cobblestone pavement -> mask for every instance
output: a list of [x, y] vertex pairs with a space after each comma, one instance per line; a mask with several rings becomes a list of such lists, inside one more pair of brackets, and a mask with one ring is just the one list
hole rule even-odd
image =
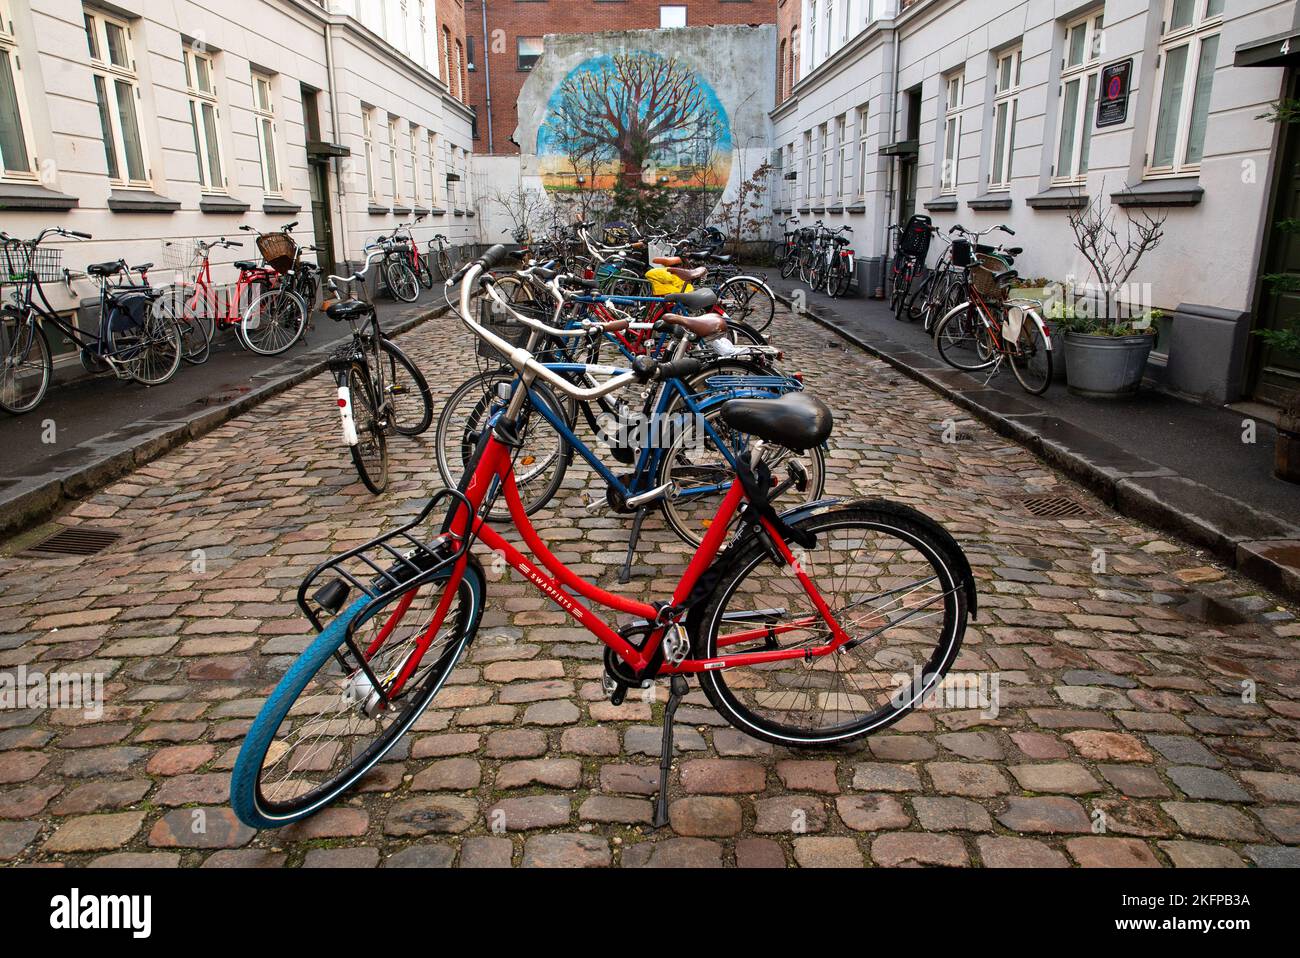
[[[883, 495], [915, 504], [944, 523], [968, 550], [979, 584], [981, 606], [955, 669], [998, 677], [998, 709], [920, 710], [884, 733], [840, 751], [796, 754], [751, 740], [725, 726], [696, 689], [680, 709], [670, 830], [649, 830], [661, 708], [634, 697], [615, 710], [600, 692], [599, 645], [521, 581], [496, 580], [477, 642], [414, 731], [349, 799], [288, 830], [257, 834], [237, 823], [227, 806], [228, 775], [244, 733], [266, 694], [310, 635], [292, 600], [301, 576], [322, 558], [390, 527], [438, 484], [430, 437], [397, 441], [390, 493], [375, 499], [362, 489], [338, 443], [331, 383], [321, 377], [300, 386], [102, 490], [59, 521], [120, 530], [123, 540], [94, 558], [0, 558], [0, 667], [105, 674], [103, 711], [0, 709], [0, 862], [117, 865], [907, 865], [1300, 865], [1300, 623], [1285, 609], [1189, 549], [1121, 519], [1020, 448], [963, 419], [958, 409], [801, 318], [778, 316], [778, 340], [838, 417], [828, 463], [829, 493]], [[627, 529], [624, 518], [588, 514], [580, 496], [590, 473], [580, 464], [538, 527], [574, 567], [612, 584]], [[451, 320], [434, 320], [403, 338], [443, 395], [473, 369], [471, 345]], [[656, 517], [649, 521], [634, 591], [663, 596], [690, 553]], [[1068, 496], [1089, 510], [1080, 518], [1035, 518], [1017, 500], [1030, 493]], [[504, 834], [488, 826], [504, 810]]]

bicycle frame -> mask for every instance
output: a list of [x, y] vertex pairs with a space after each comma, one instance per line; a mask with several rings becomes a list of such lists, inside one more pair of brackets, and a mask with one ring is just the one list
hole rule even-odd
[[205, 251], [201, 266], [192, 285], [193, 295], [186, 298], [185, 307], [195, 311], [200, 304], [213, 310], [213, 321], [222, 326], [236, 326], [242, 321], [238, 306], [243, 300], [245, 292], [256, 282], [265, 281], [272, 287], [278, 282], [279, 274], [273, 269], [261, 267], [254, 270], [240, 269], [233, 296], [224, 305], [220, 303], [213, 282], [209, 255]]
[[[469, 545], [477, 540], [499, 554], [531, 584], [640, 674], [655, 664], [667, 629], [679, 627], [675, 621], [663, 619], [662, 608], [611, 593], [582, 579], [551, 553], [529, 520], [515, 484], [512, 449], [496, 435], [499, 424], [485, 431], [485, 435], [459, 490], [466, 500], [455, 505], [445, 524], [446, 541], [454, 542], [459, 554], [433, 616], [386, 697], [395, 698], [416, 669], [440, 629], [463, 578], [469, 559]], [[724, 668], [830, 655], [851, 640], [803, 568], [771, 523], [760, 517], [759, 522], [822, 618], [830, 626], [830, 640], [821, 646], [763, 650], [702, 658], [688, 656], [676, 665], [661, 661], [655, 675], [690, 674]], [[734, 478], [703, 540], [675, 588], [668, 608], [681, 609], [721, 550], [729, 528], [745, 497], [742, 482]], [[496, 489], [504, 494], [513, 525], [543, 569], [487, 524], [481, 514], [483, 504]], [[638, 617], [653, 626], [642, 647], [637, 648], [577, 597], [608, 609]], [[807, 627], [810, 617], [727, 635], [727, 644], [738, 644]], [[410, 590], [399, 602], [393, 616], [404, 614], [417, 590]], [[366, 651], [367, 659], [379, 649], [389, 630], [385, 628]]]

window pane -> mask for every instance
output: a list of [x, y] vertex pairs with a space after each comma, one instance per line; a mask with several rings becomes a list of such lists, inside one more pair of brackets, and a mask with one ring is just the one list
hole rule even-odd
[[189, 100], [189, 107], [194, 143], [194, 151], [200, 185], [207, 186], [207, 179], [204, 164], [198, 120], [194, 100]]
[[105, 23], [110, 62], [115, 66], [129, 68], [129, 61], [127, 56], [125, 31], [117, 24], [109, 22]]
[[95, 28], [95, 22], [89, 15], [85, 15], [84, 20], [86, 31], [90, 57], [94, 60], [103, 60], [99, 49], [98, 40]]
[[1185, 161], [1190, 164], [1199, 163], [1203, 156], [1209, 105], [1220, 36], [1216, 35], [1205, 39], [1202, 43], [1197, 75]]
[[1098, 96], [1099, 75], [1095, 74], [1088, 78], [1088, 82], [1084, 107], [1082, 141], [1078, 174], [1086, 174], [1089, 169], [1090, 142], [1095, 121], [1095, 114]]
[[276, 162], [273, 123], [268, 117], [260, 119], [263, 145], [263, 161], [267, 187], [269, 192], [278, 192], [280, 188], [278, 180], [278, 171]]
[[1063, 94], [1060, 141], [1057, 162], [1057, 177], [1070, 177], [1075, 175], [1074, 162], [1074, 149], [1076, 140], [1080, 89], [1082, 81], [1077, 79], [1068, 83]]
[[110, 118], [105, 81], [103, 77], [95, 74], [94, 79], [99, 115], [109, 177], [113, 179], [119, 179], [120, 175]]
[[1189, 46], [1182, 46], [1166, 52], [1163, 84], [1160, 94], [1155, 143], [1151, 165], [1157, 167], [1172, 166], [1178, 133]]
[[1189, 25], [1193, 22], [1195, 10], [1199, 0], [1174, 0], [1172, 12], [1168, 27], [1169, 31], [1180, 29]]
[[212, 92], [212, 87], [210, 71], [210, 63], [204, 58], [196, 56], [194, 59], [196, 77], [195, 81], [197, 90], [201, 92], [208, 93]]
[[995, 152], [992, 173], [992, 183], [1005, 183], [1003, 170], [1005, 158], [1006, 137], [1010, 104], [1006, 102], [998, 104], [996, 111], [995, 138]]
[[1087, 33], [1087, 23], [1076, 25], [1070, 32], [1068, 58], [1067, 62], [1069, 66], [1077, 66], [1083, 64], [1086, 49]]
[[1223, 13], [1224, 7], [1224, 0], [1208, 0], [1206, 14], [1206, 18], [1217, 16]]
[[214, 189], [220, 189], [224, 186], [215, 113], [215, 109], [210, 103], [201, 103], [200, 108], [202, 115], [205, 141], [210, 179], [210, 187]]
[[11, 172], [32, 172], [20, 115], [16, 87], [8, 51], [0, 48], [0, 170]]

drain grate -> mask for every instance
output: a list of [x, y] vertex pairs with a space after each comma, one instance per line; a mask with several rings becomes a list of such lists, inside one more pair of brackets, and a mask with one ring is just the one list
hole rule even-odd
[[1019, 501], [1023, 508], [1035, 517], [1046, 518], [1077, 518], [1090, 516], [1091, 512], [1082, 503], [1068, 496], [1054, 495], [1029, 495], [1021, 497]]
[[27, 548], [23, 554], [41, 556], [87, 556], [97, 554], [121, 539], [121, 533], [113, 531], [84, 526], [65, 528], [49, 537]]

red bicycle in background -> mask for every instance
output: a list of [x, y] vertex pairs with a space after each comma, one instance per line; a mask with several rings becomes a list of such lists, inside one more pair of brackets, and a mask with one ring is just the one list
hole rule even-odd
[[176, 285], [175, 292], [185, 322], [206, 324], [207, 337], [210, 341], [217, 328], [232, 328], [241, 347], [261, 355], [272, 356], [286, 352], [301, 337], [308, 315], [308, 306], [276, 268], [251, 261], [237, 261], [232, 264], [239, 272], [234, 287], [218, 286], [213, 283], [210, 256], [212, 249], [242, 248], [242, 243], [222, 238], [209, 242], [193, 240], [193, 255], [189, 277]]
[[[766, 441], [804, 450], [822, 443], [833, 429], [830, 409], [802, 392], [766, 399], [731, 399], [721, 409], [728, 437], [718, 440], [735, 473], [708, 531], [671, 594], [651, 603], [609, 592], [577, 575], [549, 550], [525, 513], [513, 472], [534, 384], [539, 380], [579, 401], [594, 400], [627, 386], [690, 373], [689, 358], [663, 363], [638, 355], [630, 370], [590, 365], [583, 369], [596, 385], [582, 387], [480, 324], [471, 309], [471, 296], [479, 287], [518, 322], [545, 333], [552, 328], [512, 310], [490, 271], [508, 255], [500, 245], [458, 272], [460, 317], [470, 330], [505, 357], [519, 374], [499, 413], [486, 424], [457, 488], [438, 491], [412, 521], [318, 566], [299, 587], [298, 603], [320, 633], [270, 694], [248, 732], [233, 770], [230, 800], [240, 820], [255, 828], [279, 827], [303, 818], [334, 801], [392, 749], [430, 705], [475, 637], [487, 599], [489, 577], [471, 549], [477, 541], [605, 644], [603, 687], [615, 705], [632, 689], [669, 680], [655, 825], [666, 824], [673, 717], [693, 675], [713, 705], [736, 729], [784, 746], [826, 746], [859, 738], [899, 720], [935, 688], [955, 660], [976, 596], [970, 567], [958, 544], [941, 527], [912, 508], [878, 499], [821, 500], [778, 515], [769, 498], [776, 483], [760, 453]], [[531, 559], [483, 520], [495, 500], [502, 496]], [[420, 529], [439, 504], [448, 507], [436, 536], [421, 535]], [[621, 627], [601, 617], [597, 606], [631, 619]]]

